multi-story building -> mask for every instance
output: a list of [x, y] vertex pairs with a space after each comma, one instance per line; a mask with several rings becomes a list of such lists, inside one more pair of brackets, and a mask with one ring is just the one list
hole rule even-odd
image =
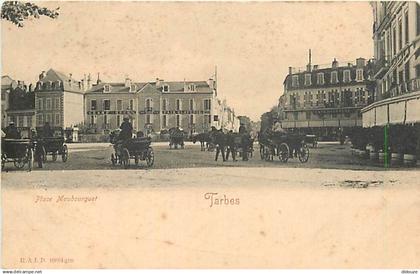
[[191, 134], [194, 133], [208, 131], [211, 127], [220, 121], [219, 115], [214, 112], [214, 103], [217, 99], [215, 95], [216, 91], [215, 81], [212, 78], [207, 81], [165, 81], [161, 79], [157, 79], [153, 82], [132, 82], [128, 77], [124, 83], [105, 83], [99, 82], [86, 92], [85, 97], [85, 125], [98, 131], [106, 129], [113, 129], [118, 128], [124, 117], [128, 117], [132, 122], [135, 130], [149, 133], [152, 132], [157, 132], [174, 127], [179, 127]]
[[7, 126], [9, 121], [6, 110], [9, 108], [9, 98], [10, 92], [16, 88], [17, 86], [17, 82], [10, 77], [6, 75], [1, 77], [1, 83], [1, 127], [3, 128]]
[[420, 123], [420, 47], [420, 5], [414, 1], [410, 2], [396, 1], [388, 2], [372, 2], [373, 15], [374, 19], [373, 29], [374, 51], [374, 77], [376, 81], [375, 103], [368, 106], [362, 110], [364, 127], [381, 126], [389, 124], [397, 124]]
[[34, 101], [35, 95], [32, 89], [32, 85], [29, 86], [29, 90], [23, 81], [18, 81], [16, 88], [10, 91], [9, 96], [9, 105], [7, 110], [6, 110], [9, 121], [13, 121], [18, 128], [31, 128], [35, 126], [35, 112]]
[[91, 81], [90, 77], [86, 78], [81, 81], [77, 81], [73, 79], [71, 74], [67, 76], [55, 70], [51, 69], [47, 72], [42, 72], [39, 76], [39, 80], [36, 85], [35, 90], [36, 126], [42, 126], [45, 122], [49, 122], [53, 126], [68, 128], [74, 127], [84, 121], [84, 92], [91, 87]]
[[279, 101], [279, 105], [280, 121], [283, 128], [290, 129], [292, 128], [301, 132], [315, 134], [319, 136], [336, 137], [339, 131], [357, 126], [361, 126], [362, 122], [360, 110], [373, 100], [373, 88], [370, 73], [370, 69], [371, 63], [362, 58], [358, 58], [355, 62], [339, 65], [338, 61], [334, 59], [331, 65], [322, 66], [318, 65], [312, 65], [309, 57], [309, 62], [306, 68], [295, 68], [289, 67], [289, 72], [284, 81], [284, 94]]

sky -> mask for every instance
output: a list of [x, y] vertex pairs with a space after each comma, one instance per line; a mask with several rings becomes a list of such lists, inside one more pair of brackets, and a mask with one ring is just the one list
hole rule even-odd
[[206, 80], [212, 76], [217, 65], [218, 95], [226, 99], [229, 105], [234, 108], [237, 115], [247, 115], [256, 122], [264, 112], [276, 105], [283, 91], [283, 82], [288, 72], [288, 67], [305, 67], [308, 61], [308, 50], [312, 49], [312, 64], [330, 64], [334, 57], [340, 62], [352, 61], [359, 57], [369, 58], [373, 57], [372, 24], [372, 11], [368, 2], [174, 2], [61, 2], [38, 2], [39, 5], [53, 8], [60, 7], [60, 15], [56, 20], [44, 18], [27, 21], [23, 28], [18, 28], [6, 21], [1, 21], [2, 55], [2, 75], [8, 75], [17, 80], [23, 80], [27, 83], [35, 83], [40, 72], [52, 68], [67, 74], [71, 72], [74, 78], [79, 79], [90, 72], [95, 81], [99, 72], [102, 81], [123, 82], [126, 76], [138, 82], [154, 81], [157, 77], [168, 81]]

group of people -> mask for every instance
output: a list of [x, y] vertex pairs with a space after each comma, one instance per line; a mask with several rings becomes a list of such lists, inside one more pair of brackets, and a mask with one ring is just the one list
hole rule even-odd
[[215, 160], [216, 162], [221, 154], [223, 162], [228, 161], [230, 154], [233, 161], [237, 161], [236, 159], [237, 145], [235, 142], [235, 138], [241, 138], [240, 145], [242, 152], [242, 160], [247, 162], [248, 158], [248, 154], [251, 146], [252, 146], [252, 142], [251, 138], [244, 125], [242, 123], [239, 129], [239, 136], [231, 130], [226, 134], [224, 133], [222, 129], [217, 130], [214, 126], [210, 133], [214, 143], [216, 146], [216, 151]]
[[[11, 139], [21, 139], [22, 137], [21, 131], [18, 129], [13, 121], [11, 121], [8, 126], [4, 129], [4, 132], [2, 129], [2, 138]], [[50, 122], [45, 122], [44, 126], [42, 127], [42, 131], [39, 135], [43, 137], [52, 137], [54, 136], [54, 132], [49, 123]], [[31, 138], [35, 138], [37, 134], [36, 130], [35, 129], [31, 129], [30, 136], [27, 137]]]

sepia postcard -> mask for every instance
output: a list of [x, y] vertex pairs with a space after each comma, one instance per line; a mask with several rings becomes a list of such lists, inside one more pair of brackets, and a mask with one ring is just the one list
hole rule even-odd
[[420, 7], [417, 1], [365, 2], [304, 2], [206, 1], [156, 2], [134, 1], [24, 1], [2, 1], [1, 16], [1, 269], [206, 269], [210, 268], [225, 269], [398, 269], [404, 273], [416, 273], [420, 266]]

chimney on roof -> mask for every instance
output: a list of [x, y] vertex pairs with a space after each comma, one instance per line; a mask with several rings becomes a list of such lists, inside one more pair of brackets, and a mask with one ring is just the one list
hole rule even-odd
[[100, 74], [98, 71], [97, 82], [97, 84], [98, 86], [101, 82], [100, 78]]
[[89, 73], [87, 77], [87, 78], [86, 82], [85, 82], [87, 86], [86, 85], [86, 90], [88, 90], [92, 88], [92, 83], [91, 74]]
[[319, 66], [318, 65], [314, 65], [313, 68], [313, 70], [317, 70]]
[[309, 49], [308, 63], [307, 67], [307, 71], [310, 72], [312, 68], [311, 61], [311, 49]]
[[131, 87], [131, 82], [132, 82], [130, 78], [128, 77], [126, 77], [125, 80], [125, 87]]
[[289, 75], [292, 74], [292, 67], [289, 66]]
[[213, 78], [209, 78], [207, 83], [208, 83], [209, 86], [211, 90], [214, 90], [215, 86], [214, 79]]
[[162, 79], [156, 78], [156, 87], [161, 87], [164, 80]]
[[336, 59], [335, 57], [332, 63], [332, 68], [337, 68], [338, 66], [338, 61]]
[[365, 66], [366, 59], [364, 58], [357, 58], [356, 61], [356, 66], [359, 68], [361, 68]]
[[353, 64], [349, 62], [348, 65], [348, 67], [351, 67], [352, 65]]

